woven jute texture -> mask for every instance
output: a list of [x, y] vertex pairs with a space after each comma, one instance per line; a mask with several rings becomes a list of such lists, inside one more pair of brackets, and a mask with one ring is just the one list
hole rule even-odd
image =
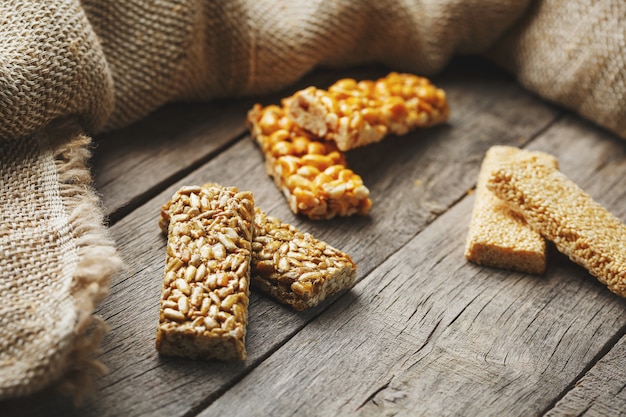
[[588, 1], [581, 0], [567, 1], [550, 0], [534, 2], [523, 18], [507, 34], [500, 39], [489, 53], [498, 62], [516, 74], [521, 83], [544, 98], [573, 110], [582, 116], [616, 133], [622, 138], [626, 138], [626, 2], [618, 0]]
[[626, 138], [625, 73], [626, 3], [620, 0], [592, 1], [582, 0], [360, 0], [218, 0], [7, 0], [0, 3], [0, 335], [0, 399], [28, 394], [55, 382], [68, 389], [86, 385], [90, 371], [102, 370], [93, 360], [102, 326], [95, 325], [92, 310], [106, 292], [108, 279], [119, 267], [119, 260], [102, 224], [97, 198], [89, 187], [91, 180], [87, 163], [89, 140], [79, 129], [93, 135], [135, 122], [167, 102], [182, 100], [208, 100], [269, 92], [287, 86], [318, 66], [340, 67], [373, 62], [385, 64], [391, 69], [426, 75], [437, 74], [455, 54], [483, 54], [511, 71], [528, 89], [599, 124]]
[[92, 377], [103, 371], [103, 366], [94, 358], [103, 329], [103, 324], [91, 315], [95, 305], [107, 292], [109, 278], [121, 265], [111, 241], [107, 238], [101, 225], [102, 218], [96, 195], [89, 187], [91, 178], [86, 166], [90, 139], [81, 133], [75, 122], [64, 121], [53, 124], [31, 136], [18, 141], [0, 142], [0, 332], [0, 398], [27, 394], [46, 386], [50, 381], [59, 380], [60, 387], [77, 398], [87, 389]]

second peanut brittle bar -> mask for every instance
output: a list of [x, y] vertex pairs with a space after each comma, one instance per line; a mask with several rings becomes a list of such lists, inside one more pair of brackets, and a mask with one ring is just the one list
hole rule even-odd
[[368, 214], [372, 203], [369, 197], [369, 191], [363, 183], [361, 177], [348, 168], [344, 156], [336, 147], [334, 143], [320, 140], [307, 133], [293, 124], [286, 115], [283, 108], [273, 105], [263, 107], [257, 103], [248, 114], [247, 121], [253, 138], [260, 147], [265, 159], [266, 170], [272, 177], [287, 199], [292, 212], [302, 214], [312, 219], [327, 219], [337, 216], [364, 215]]
[[572, 260], [585, 268], [612, 291], [622, 297], [626, 296], [626, 225], [620, 220], [599, 204], [557, 169], [537, 162], [528, 160], [504, 164], [489, 177], [488, 188], [523, 216], [530, 226], [539, 232], [547, 239], [553, 241], [558, 250], [565, 254]]
[[435, 86], [426, 78], [410, 74], [392, 72], [386, 76], [375, 81], [369, 80], [357, 81], [349, 78], [340, 80], [325, 90], [314, 87], [309, 87], [297, 92], [284, 102], [289, 116], [296, 124], [318, 136], [336, 142], [339, 149], [343, 151], [379, 141], [388, 134], [402, 135], [418, 127], [428, 127], [445, 122], [449, 116], [449, 108], [445, 92]]
[[298, 311], [315, 306], [329, 296], [349, 287], [354, 283], [356, 276], [356, 266], [349, 256], [307, 233], [303, 233], [293, 226], [267, 215], [259, 209], [255, 207], [255, 234], [252, 245], [252, 284], [258, 289], [283, 303], [291, 306]]
[[162, 288], [160, 316], [156, 339], [157, 350], [162, 354], [206, 359], [213, 358], [225, 360], [246, 358], [245, 339], [248, 311], [251, 247], [253, 229], [254, 201], [251, 193], [238, 191], [235, 187], [225, 187], [211, 185], [204, 187], [184, 187], [175, 193], [166, 208], [167, 214], [162, 216], [161, 227], [167, 231], [168, 237], [165, 276]]

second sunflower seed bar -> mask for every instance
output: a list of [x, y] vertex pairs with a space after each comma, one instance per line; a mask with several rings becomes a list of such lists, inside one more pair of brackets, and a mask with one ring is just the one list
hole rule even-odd
[[356, 266], [349, 256], [307, 233], [303, 233], [293, 226], [267, 215], [256, 207], [255, 220], [255, 235], [252, 245], [252, 283], [255, 287], [279, 301], [292, 307], [298, 311], [315, 306], [331, 295], [350, 287], [354, 283], [356, 275]]

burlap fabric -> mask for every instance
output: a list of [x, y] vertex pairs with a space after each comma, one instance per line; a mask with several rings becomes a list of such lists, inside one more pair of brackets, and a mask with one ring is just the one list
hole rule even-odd
[[361, 1], [259, 0], [212, 1], [208, 0], [59, 0], [52, 2], [29, 0], [0, 1], [0, 340], [0, 399], [29, 394], [55, 382], [75, 394], [103, 366], [93, 359], [102, 332], [92, 316], [93, 307], [106, 293], [109, 277], [121, 267], [112, 242], [107, 239], [97, 198], [89, 186], [91, 179], [87, 165], [89, 140], [80, 129], [91, 135], [132, 123], [165, 103], [177, 100], [204, 100], [269, 92], [292, 83], [316, 66], [347, 66], [369, 62], [383, 63], [395, 70], [431, 75], [442, 69], [454, 54], [484, 54], [509, 69], [528, 88], [626, 138], [625, 73], [626, 3], [616, 0], [592, 2], [585, 0], [502, 1], [492, 0], [365, 0]]

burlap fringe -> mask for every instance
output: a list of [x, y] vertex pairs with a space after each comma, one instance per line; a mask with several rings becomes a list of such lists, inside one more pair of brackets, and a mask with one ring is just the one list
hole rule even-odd
[[106, 373], [108, 368], [96, 358], [100, 351], [100, 345], [107, 328], [104, 320], [93, 315], [94, 307], [108, 294], [110, 277], [121, 269], [122, 262], [116, 251], [113, 241], [108, 237], [103, 222], [103, 217], [99, 198], [91, 186], [92, 178], [86, 163], [91, 155], [90, 149], [91, 139], [83, 133], [74, 121], [65, 121], [47, 129], [55, 160], [61, 196], [68, 213], [79, 260], [74, 275], [71, 290], [77, 314], [77, 321], [74, 328], [74, 346], [66, 362], [66, 369], [57, 386], [60, 392], [71, 397], [76, 405], [80, 405], [86, 396], [94, 392], [96, 378]]

